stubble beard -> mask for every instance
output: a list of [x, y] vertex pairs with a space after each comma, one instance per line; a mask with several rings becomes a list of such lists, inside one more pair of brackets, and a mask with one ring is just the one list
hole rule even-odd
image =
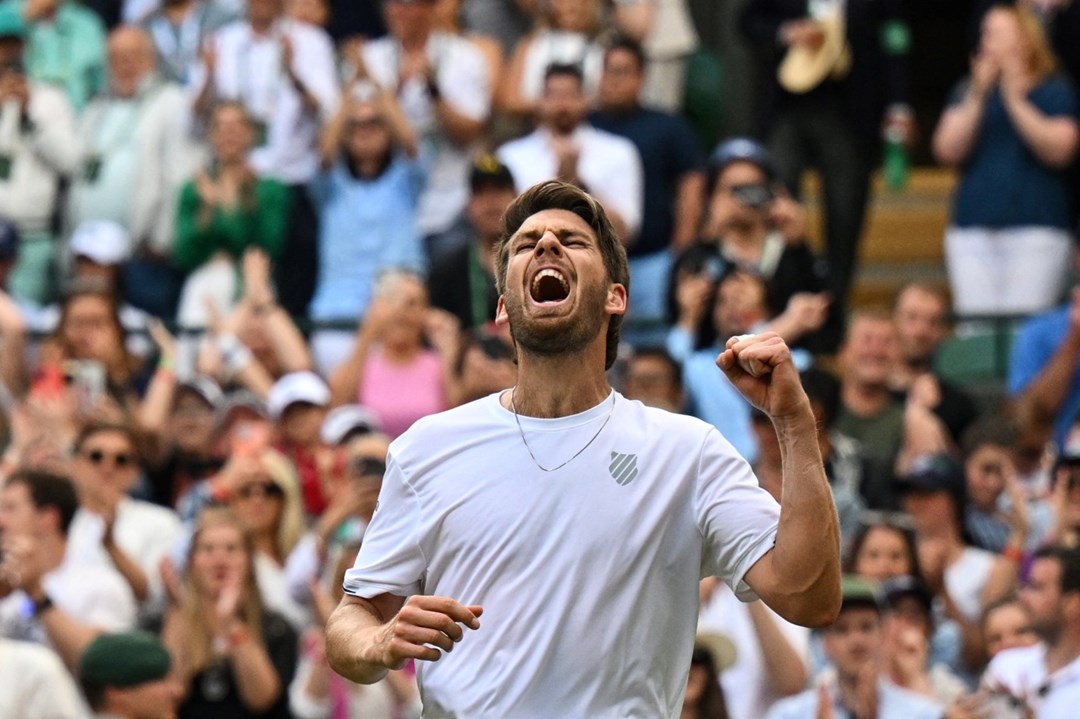
[[604, 306], [607, 290], [603, 287], [581, 291], [578, 296], [578, 306], [569, 314], [556, 321], [531, 322], [525, 312], [525, 298], [521, 296], [508, 294], [505, 301], [511, 334], [515, 342], [527, 353], [545, 357], [578, 354], [592, 342], [604, 326], [605, 317]]

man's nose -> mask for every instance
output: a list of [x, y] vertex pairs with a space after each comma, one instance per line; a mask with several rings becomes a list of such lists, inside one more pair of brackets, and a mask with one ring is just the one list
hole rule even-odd
[[561, 244], [555, 233], [549, 231], [544, 233], [537, 243], [535, 250], [536, 254], [542, 254], [546, 252], [550, 252], [557, 255], [561, 253]]

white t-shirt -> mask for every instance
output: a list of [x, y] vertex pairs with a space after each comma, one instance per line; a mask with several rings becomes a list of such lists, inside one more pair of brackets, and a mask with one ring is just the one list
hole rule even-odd
[[[640, 227], [643, 212], [644, 196], [643, 170], [639, 153], [631, 140], [582, 124], [573, 132], [573, 142], [579, 148], [578, 175], [588, 189], [608, 210], [617, 213], [632, 234], [636, 234]], [[558, 168], [558, 160], [551, 148], [551, 134], [541, 127], [530, 134], [502, 145], [497, 151], [498, 157], [510, 170], [519, 193], [538, 183], [555, 178]]]
[[982, 609], [982, 593], [996, 560], [996, 554], [974, 547], [966, 547], [958, 560], [946, 568], [944, 576], [945, 585], [950, 596], [960, 611], [968, 621], [978, 622]]
[[[720, 679], [724, 691], [725, 701], [731, 719], [758, 719], [764, 716], [772, 705], [784, 696], [773, 692], [768, 679], [761, 645], [750, 614], [749, 606], [738, 601], [727, 587], [719, 585], [701, 609], [698, 624], [699, 631], [720, 633], [731, 639], [736, 649], [734, 664], [721, 672]], [[807, 628], [789, 623], [771, 610], [767, 609], [780, 632], [808, 667], [810, 632]]]
[[981, 684], [993, 690], [1004, 689], [1015, 698], [1026, 698], [1028, 705], [1039, 719], [1072, 719], [1076, 717], [1080, 703], [1080, 656], [1050, 676], [1047, 676], [1045, 657], [1047, 647], [1041, 643], [1031, 647], [1008, 649], [995, 656], [984, 673]]
[[[150, 503], [125, 497], [117, 506], [114, 535], [117, 546], [144, 572], [149, 583], [151, 602], [162, 600], [164, 596], [159, 563], [167, 556], [180, 538], [182, 529], [179, 517], [173, 510]], [[92, 566], [114, 567], [112, 561], [102, 544], [105, 527], [104, 518], [81, 507], [76, 513], [68, 532], [67, 558]]]
[[512, 413], [501, 405], [497, 394], [421, 420], [391, 445], [380, 500], [354, 567], [345, 574], [345, 592], [359, 596], [431, 594], [485, 607], [480, 626], [438, 662], [417, 663], [426, 717], [671, 717], [680, 713], [695, 633], [699, 578], [719, 575], [746, 601], [756, 596], [742, 580], [747, 570], [774, 546], [779, 507], [759, 486], [748, 465], [713, 427], [697, 419], [650, 408], [615, 393], [599, 405], [577, 415], [554, 419], [520, 418], [521, 430], [540, 463], [554, 468], [584, 448], [581, 454], [557, 471], [542, 472], [530, 457]]
[[90, 714], [73, 679], [56, 653], [40, 645], [0, 638], [0, 676], [4, 677], [3, 689], [0, 693], [0, 719], [82, 719]]

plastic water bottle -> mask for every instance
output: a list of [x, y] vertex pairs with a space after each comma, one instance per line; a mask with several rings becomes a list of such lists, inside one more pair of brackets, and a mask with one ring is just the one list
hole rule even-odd
[[890, 190], [897, 191], [903, 190], [907, 184], [910, 166], [907, 148], [904, 139], [903, 129], [894, 126], [887, 129], [885, 133], [883, 168], [886, 185]]

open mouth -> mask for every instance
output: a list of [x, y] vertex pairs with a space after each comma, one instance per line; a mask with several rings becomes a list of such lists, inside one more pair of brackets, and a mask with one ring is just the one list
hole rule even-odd
[[564, 275], [557, 270], [549, 268], [538, 272], [531, 283], [530, 292], [532, 298], [537, 304], [556, 303], [561, 302], [569, 296], [570, 286]]

